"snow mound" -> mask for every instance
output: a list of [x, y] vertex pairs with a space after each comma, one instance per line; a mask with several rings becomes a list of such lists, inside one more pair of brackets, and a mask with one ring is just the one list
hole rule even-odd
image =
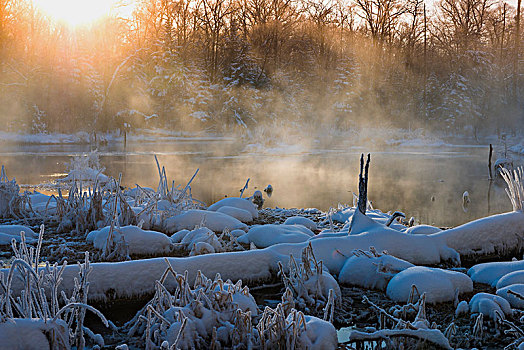
[[248, 211], [244, 209], [239, 208], [230, 206], [221, 206], [217, 211], [217, 212], [225, 214], [235, 218], [240, 221], [244, 223], [248, 223], [253, 221], [253, 215]]
[[514, 271], [507, 274], [501, 277], [496, 284], [496, 289], [500, 289], [513, 284], [524, 284], [524, 270], [517, 270], [519, 271]]
[[516, 283], [497, 290], [497, 295], [507, 300], [512, 307], [519, 309], [524, 309], [524, 299], [521, 297], [524, 296], [524, 283]]
[[186, 229], [184, 229], [174, 233], [171, 237], [171, 241], [174, 243], [180, 243], [182, 240], [190, 231]]
[[465, 315], [469, 313], [469, 305], [467, 301], [463, 300], [464, 301], [460, 301], [456, 308], [455, 313], [455, 317], [457, 318], [462, 315]]
[[479, 264], [475, 265], [469, 269], [467, 273], [471, 277], [474, 282], [488, 284], [495, 287], [500, 279], [504, 276], [510, 273], [515, 271], [524, 270], [524, 259], [519, 261], [501, 262], [492, 262]]
[[[22, 242], [21, 241], [21, 235], [17, 236], [3, 233], [4, 232], [0, 232], [0, 245], [11, 245], [11, 243], [13, 239], [18, 243]], [[28, 243], [32, 243], [36, 241], [36, 239], [30, 238], [26, 238], [26, 242]]]
[[210, 244], [206, 242], [201, 241], [194, 244], [193, 244], [189, 255], [192, 256], [202, 255], [207, 254], [211, 254], [216, 252], [213, 246]]
[[[113, 242], [116, 244], [122, 240], [128, 245], [130, 254], [135, 255], [155, 255], [169, 253], [172, 249], [171, 239], [163, 233], [143, 230], [136, 226], [125, 226], [120, 228], [115, 228], [113, 232]], [[105, 250], [110, 229], [110, 226], [90, 232], [87, 237], [86, 240], [93, 243], [94, 247], [100, 250]]]
[[524, 284], [520, 283], [518, 284], [513, 284], [509, 285], [497, 290], [496, 294], [501, 297], [502, 297], [508, 301], [512, 307], [522, 309], [524, 309], [524, 300], [519, 296], [524, 296]]
[[105, 169], [100, 164], [98, 152], [94, 151], [87, 154], [76, 156], [75, 155], [68, 165], [68, 175], [64, 178], [58, 180], [57, 183], [68, 183], [76, 181], [87, 182], [97, 182], [103, 184], [107, 183], [109, 181], [109, 177], [102, 173]]
[[55, 214], [57, 204], [56, 199], [51, 196], [46, 195], [35, 191], [34, 193], [28, 196], [31, 202], [31, 208], [37, 213], [42, 213], [46, 212], [50, 214]]
[[459, 272], [421, 266], [415, 266], [403, 270], [392, 278], [387, 287], [387, 296], [391, 299], [400, 302], [407, 302], [411, 291], [412, 285], [415, 285], [420, 294], [426, 293], [426, 301], [429, 303], [435, 303], [453, 301], [455, 297], [455, 290], [458, 289], [459, 294], [470, 292], [473, 290], [473, 282], [467, 275]]
[[230, 198], [225, 198], [215, 203], [208, 207], [208, 211], [216, 211], [220, 208], [224, 206], [234, 207], [237, 208], [249, 211], [254, 219], [258, 218], [258, 211], [256, 206], [249, 200], [244, 198], [234, 197], [228, 197]]
[[16, 319], [10, 319], [4, 322], [0, 323], [0, 350], [42, 350], [54, 348], [47, 336], [53, 332], [58, 337], [65, 339], [69, 338], [69, 329], [66, 323], [60, 319], [55, 320], [29, 319], [14, 318]]
[[[217, 252], [222, 250], [222, 246], [214, 232], [209, 229], [205, 227], [202, 227], [191, 231], [184, 236], [180, 243], [185, 249], [193, 251], [194, 249], [193, 255], [200, 255], [207, 251], [212, 253]], [[198, 244], [200, 243], [206, 243], [204, 244]], [[193, 246], [198, 245], [195, 247]]]
[[400, 231], [395, 229], [394, 229], [385, 225], [385, 224], [375, 220], [368, 214], [366, 215], [362, 214], [358, 209], [352, 217], [351, 222], [349, 228], [350, 229], [349, 234], [354, 235], [362, 233], [379, 232], [389, 232], [396, 233]]
[[0, 233], [7, 235], [19, 237], [21, 232], [24, 232], [26, 238], [38, 238], [38, 234], [37, 234], [31, 229], [25, 226], [19, 225], [0, 225]]
[[338, 345], [337, 335], [335, 327], [329, 322], [325, 321], [313, 316], [305, 315], [306, 325], [306, 331], [301, 334], [300, 341], [301, 346], [306, 349], [336, 349]]
[[233, 237], [237, 238], [245, 234], [246, 232], [242, 230], [238, 229], [234, 230], [233, 229], [230, 233]]
[[312, 231], [316, 231], [317, 229], [317, 224], [313, 221], [305, 217], [301, 216], [294, 216], [286, 219], [284, 223], [286, 225], [301, 225], [307, 228]]
[[184, 229], [193, 230], [195, 227], [204, 226], [215, 232], [221, 232], [227, 229], [231, 230], [238, 229], [247, 230], [247, 225], [236, 219], [228, 215], [222, 213], [211, 211], [192, 209], [179, 215], [169, 218], [164, 221], [164, 228], [165, 232], [172, 233]]
[[362, 288], [371, 289], [385, 290], [389, 281], [399, 272], [414, 266], [414, 265], [408, 262], [389, 255], [374, 256], [362, 255], [349, 257], [344, 265], [338, 277], [339, 282], [362, 287]]
[[404, 232], [407, 234], [416, 234], [427, 235], [443, 231], [440, 228], [429, 225], [418, 225], [411, 227], [407, 228]]
[[[340, 223], [344, 223], [351, 222], [353, 218], [355, 212], [359, 212], [363, 216], [355, 207], [347, 207], [349, 208], [344, 208], [332, 214], [331, 215], [331, 219], [336, 222]], [[392, 216], [377, 209], [367, 209], [365, 216], [370, 219], [374, 221], [379, 224], [385, 225], [390, 220]], [[407, 227], [396, 222], [393, 222], [389, 227], [396, 230], [405, 230]]]
[[484, 255], [508, 252], [522, 246], [521, 236], [524, 231], [524, 213], [517, 211], [507, 213], [499, 214], [472, 221], [463, 225], [431, 235], [444, 240], [447, 245], [460, 253], [460, 255]]
[[499, 312], [503, 316], [511, 316], [512, 314], [511, 306], [507, 300], [500, 296], [487, 293], [478, 293], [473, 296], [469, 303], [470, 307], [470, 312], [473, 314], [478, 313], [482, 313], [483, 315], [492, 319], [497, 319], [496, 312]]
[[93, 182], [97, 181], [100, 183], [106, 183], [109, 181], [109, 177], [107, 175], [103, 174], [101, 170], [90, 168], [85, 168], [83, 169], [73, 169], [69, 172], [67, 176], [59, 180], [59, 182], [64, 183], [76, 181], [89, 182]]
[[259, 225], [252, 227], [245, 235], [238, 237], [238, 242], [246, 244], [252, 243], [259, 248], [265, 248], [280, 243], [297, 243], [304, 242], [315, 235], [312, 231], [301, 225], [283, 225], [269, 224], [267, 225]]

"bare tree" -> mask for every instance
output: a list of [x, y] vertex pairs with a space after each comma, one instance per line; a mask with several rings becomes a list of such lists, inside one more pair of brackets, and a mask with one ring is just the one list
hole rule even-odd
[[354, 0], [359, 10], [358, 14], [364, 21], [373, 39], [381, 42], [388, 40], [390, 43], [395, 30], [400, 21], [402, 15], [404, 15], [408, 10], [408, 3], [403, 0]]

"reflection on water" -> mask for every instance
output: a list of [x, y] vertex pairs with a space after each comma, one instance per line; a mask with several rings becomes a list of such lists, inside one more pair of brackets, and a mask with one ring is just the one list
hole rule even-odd
[[[156, 142], [128, 144], [125, 149], [120, 145], [110, 145], [99, 148], [101, 164], [106, 168], [105, 173], [118, 178], [118, 173], [123, 173], [123, 183], [128, 186], [139, 185], [153, 187], [157, 186], [158, 176], [153, 154], [157, 155], [160, 162], [165, 166], [169, 178], [175, 180], [175, 184], [185, 184], [198, 167], [200, 172], [192, 184], [193, 196], [209, 204], [226, 196], [237, 196], [247, 178], [251, 178], [248, 193], [252, 193], [255, 188], [262, 190], [268, 183], [274, 187], [273, 197], [266, 199], [266, 207], [315, 207], [326, 210], [341, 203], [352, 204], [352, 192], [357, 192], [360, 153], [369, 150], [371, 155], [369, 198], [375, 207], [384, 211], [401, 210], [409, 217], [414, 216], [419, 222], [441, 226], [454, 226], [490, 214], [511, 210], [511, 205], [504, 192], [504, 184], [500, 180], [494, 183], [489, 194], [490, 200], [488, 207], [487, 147], [409, 148], [378, 150], [342, 145], [335, 149], [317, 149], [269, 154], [242, 152], [243, 146], [230, 139], [187, 139], [168, 142]], [[32, 185], [55, 180], [57, 174], [67, 173], [66, 165], [73, 156], [90, 151], [89, 145], [32, 145], [0, 144], [0, 163], [5, 165], [10, 178], [14, 176], [19, 184], [28, 184]], [[470, 203], [464, 212], [462, 195], [465, 191], [469, 192]]]

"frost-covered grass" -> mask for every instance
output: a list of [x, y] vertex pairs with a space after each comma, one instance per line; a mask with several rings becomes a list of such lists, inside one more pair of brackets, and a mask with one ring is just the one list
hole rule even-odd
[[[42, 225], [36, 248], [27, 246], [23, 232], [20, 244], [12, 242], [13, 258], [8, 273], [0, 272], [0, 336], [3, 348], [30, 348], [45, 347], [44, 342], [47, 341], [49, 348], [63, 348], [68, 349], [73, 344], [79, 349], [83, 349], [86, 344], [85, 335], [91, 336], [90, 340], [99, 346], [103, 346], [104, 342], [102, 337], [91, 332], [84, 324], [85, 312], [90, 311], [99, 316], [106, 327], [110, 325], [104, 316], [97, 310], [88, 304], [89, 283], [88, 279], [91, 269], [87, 251], [83, 263], [78, 263], [79, 272], [75, 282], [75, 287], [71, 295], [67, 296], [64, 292], [60, 292], [60, 286], [67, 261], [60, 266], [56, 262], [53, 266], [47, 262], [44, 267], [39, 269], [41, 261], [40, 252], [45, 228]], [[20, 278], [24, 286], [22, 290], [16, 291], [12, 289], [13, 278]], [[26, 332], [33, 333], [34, 338], [26, 338]]]
[[503, 168], [501, 171], [502, 176], [506, 182], [508, 186], [506, 191], [511, 202], [513, 207], [513, 211], [524, 211], [524, 167], [520, 167], [512, 171]]

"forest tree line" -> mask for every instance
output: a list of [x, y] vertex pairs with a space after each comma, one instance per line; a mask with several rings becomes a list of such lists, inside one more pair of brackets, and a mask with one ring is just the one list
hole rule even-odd
[[0, 0], [0, 113], [4, 130], [38, 133], [159, 127], [175, 130], [250, 131], [258, 125], [278, 126], [283, 124], [328, 125], [340, 129], [377, 125], [444, 130], [459, 134], [466, 133], [513, 131], [524, 124], [523, 110], [520, 11], [505, 2], [490, 0], [438, 0], [430, 5], [420, 0], [139, 0], [130, 17], [109, 16], [85, 27], [71, 28], [46, 17], [28, 0]]

